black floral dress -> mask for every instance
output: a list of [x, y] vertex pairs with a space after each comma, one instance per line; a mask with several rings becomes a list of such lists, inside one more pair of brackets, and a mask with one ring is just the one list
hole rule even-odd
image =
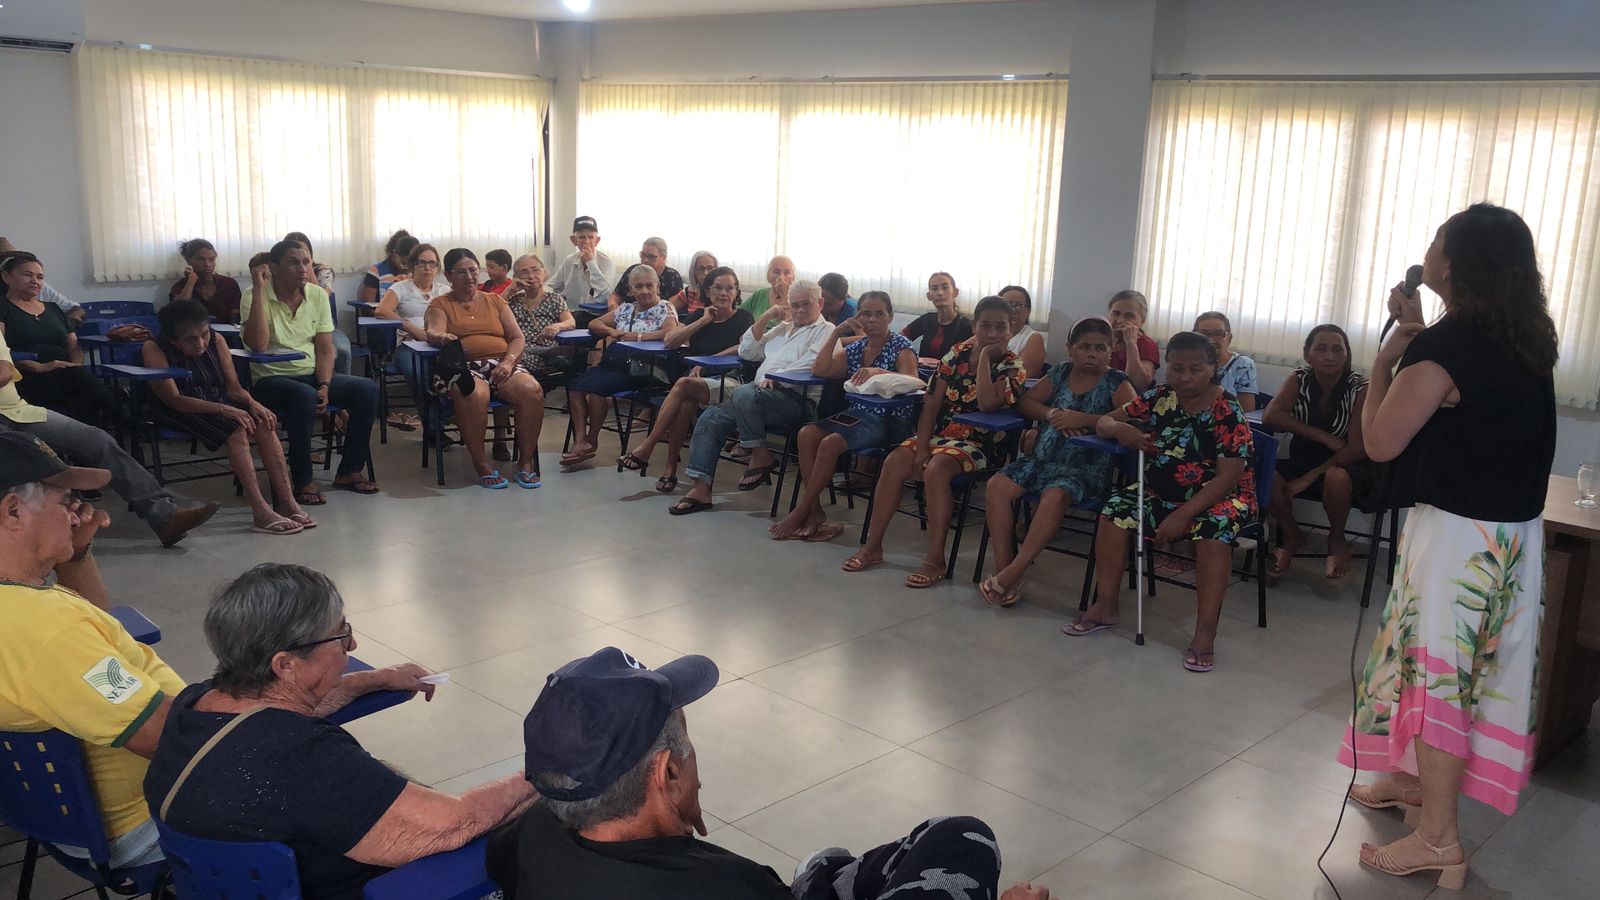
[[[986, 470], [991, 456], [996, 456], [1001, 436], [953, 420], [957, 414], [979, 411], [974, 360], [977, 339], [969, 338], [957, 344], [942, 360], [935, 376], [937, 389], [943, 391], [943, 400], [930, 444], [934, 455], [947, 454], [958, 461], [963, 473], [969, 474]], [[1008, 408], [1014, 405], [1025, 390], [1026, 372], [1017, 354], [1007, 351], [991, 359], [991, 381], [1003, 405]], [[902, 444], [915, 449], [917, 439], [914, 435]]]
[[[1159, 451], [1146, 458], [1144, 519], [1146, 534], [1152, 534], [1157, 525], [1216, 476], [1216, 461], [1220, 458], [1238, 458], [1246, 460], [1245, 472], [1231, 493], [1194, 518], [1187, 540], [1214, 540], [1232, 544], [1241, 528], [1256, 521], [1259, 513], [1252, 465], [1253, 441], [1251, 429], [1238, 402], [1222, 391], [1211, 405], [1193, 416], [1184, 411], [1171, 387], [1163, 383], [1121, 407], [1132, 423], [1148, 431]], [[1122, 529], [1136, 529], [1137, 482], [1114, 492], [1100, 514]]]

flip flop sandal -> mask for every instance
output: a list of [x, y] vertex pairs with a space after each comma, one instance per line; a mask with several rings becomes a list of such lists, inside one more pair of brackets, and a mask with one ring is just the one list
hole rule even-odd
[[658, 479], [655, 488], [658, 492], [665, 493], [672, 493], [676, 488], [678, 484], [678, 479], [676, 475], [665, 475]]
[[569, 454], [562, 457], [559, 463], [565, 467], [570, 467], [593, 458], [597, 455], [597, 451], [589, 451], [583, 453]]
[[867, 559], [861, 551], [857, 551], [845, 560], [841, 567], [842, 571], [851, 573], [860, 572], [873, 567], [882, 563], [884, 559], [880, 556], [874, 559]]
[[1358, 785], [1349, 789], [1346, 796], [1366, 808], [1374, 810], [1382, 810], [1396, 808], [1404, 810], [1409, 822], [1415, 811], [1420, 811], [1422, 803], [1413, 804], [1405, 801], [1403, 797], [1410, 794], [1421, 794], [1421, 790], [1416, 788], [1402, 790], [1402, 798], [1392, 798], [1380, 800], [1368, 797], [1364, 797], [1356, 792], [1370, 789], [1371, 785]]
[[1005, 595], [1005, 590], [999, 583], [996, 575], [991, 575], [982, 581], [979, 586], [980, 593], [987, 604], [995, 605], [1001, 602]]
[[253, 533], [271, 535], [289, 535], [296, 534], [304, 530], [304, 526], [290, 519], [282, 519], [268, 526], [252, 525], [249, 530]]
[[479, 476], [478, 480], [481, 486], [487, 489], [494, 490], [500, 490], [508, 488], [511, 484], [502, 476], [498, 470], [491, 471], [491, 473]]
[[1183, 666], [1188, 671], [1198, 673], [1210, 673], [1214, 668], [1214, 651], [1206, 652], [1198, 652], [1191, 647], [1187, 649]]
[[905, 581], [905, 587], [916, 589], [924, 589], [932, 587], [946, 580], [945, 567], [924, 563], [908, 575]]
[[1005, 592], [1002, 598], [997, 604], [1000, 608], [1010, 608], [1015, 606], [1022, 600], [1022, 594], [1023, 582], [1019, 580], [1018, 582]]
[[316, 506], [325, 505], [327, 501], [319, 488], [318, 490], [302, 491], [296, 493], [296, 501], [299, 505], [306, 506]]
[[416, 431], [419, 426], [419, 422], [412, 420], [416, 417], [402, 416], [391, 416], [387, 421], [387, 427], [406, 432], [411, 432]]
[[515, 480], [518, 486], [525, 489], [535, 489], [540, 487], [542, 482], [538, 474], [530, 472], [518, 471], [515, 476]]
[[836, 523], [828, 523], [824, 522], [803, 539], [807, 542], [812, 542], [816, 543], [829, 542], [843, 534], [846, 526]]
[[763, 467], [755, 468], [747, 468], [745, 474], [736, 485], [739, 490], [746, 492], [754, 490], [762, 486], [771, 484], [772, 474], [777, 468], [777, 464], [773, 463]]
[[378, 493], [380, 489], [376, 483], [362, 479], [352, 481], [342, 482], [336, 481], [332, 482], [332, 486], [338, 489], [362, 495], [370, 495]]
[[1075, 621], [1062, 626], [1062, 632], [1068, 636], [1083, 637], [1091, 635], [1101, 631], [1115, 628], [1117, 623], [1108, 623], [1079, 616]]
[[308, 515], [301, 513], [286, 516], [285, 517], [301, 526], [305, 530], [317, 527], [317, 522]]
[[617, 464], [619, 470], [638, 471], [641, 477], [647, 477], [649, 461], [640, 458], [629, 452], [618, 457]]
[[685, 497], [667, 511], [672, 515], [679, 516], [692, 514], [708, 510], [713, 507], [713, 503]]

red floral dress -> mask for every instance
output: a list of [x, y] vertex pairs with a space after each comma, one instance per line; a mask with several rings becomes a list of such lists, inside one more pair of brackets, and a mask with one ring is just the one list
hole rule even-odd
[[[1216, 461], [1220, 458], [1244, 458], [1246, 470], [1232, 493], [1195, 517], [1187, 539], [1234, 542], [1241, 528], [1256, 521], [1259, 513], [1252, 465], [1253, 443], [1251, 429], [1238, 402], [1223, 391], [1209, 407], [1192, 416], [1184, 411], [1171, 387], [1162, 383], [1122, 407], [1131, 422], [1149, 432], [1159, 452], [1146, 458], [1144, 519], [1147, 536], [1173, 511], [1189, 499], [1216, 475]], [[1127, 531], [1136, 529], [1137, 483], [1131, 484], [1115, 492], [1102, 509], [1101, 515]]]
[[[976, 338], [970, 338], [957, 344], [941, 361], [935, 377], [938, 388], [943, 390], [943, 398], [931, 443], [933, 455], [945, 454], [954, 457], [965, 474], [986, 470], [1003, 436], [953, 421], [957, 414], [979, 411], [974, 361]], [[1004, 407], [1014, 406], [1025, 390], [1026, 372], [1018, 355], [1009, 351], [992, 359], [991, 380]], [[901, 445], [915, 448], [917, 437], [912, 437]]]

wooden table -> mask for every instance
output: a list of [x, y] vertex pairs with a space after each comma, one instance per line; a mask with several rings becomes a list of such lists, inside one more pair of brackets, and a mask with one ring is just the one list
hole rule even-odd
[[1538, 695], [1539, 709], [1536, 766], [1543, 764], [1586, 731], [1595, 705], [1600, 698], [1600, 551], [1600, 509], [1584, 509], [1573, 505], [1578, 493], [1575, 478], [1551, 475], [1544, 514], [1546, 599], [1540, 650]]

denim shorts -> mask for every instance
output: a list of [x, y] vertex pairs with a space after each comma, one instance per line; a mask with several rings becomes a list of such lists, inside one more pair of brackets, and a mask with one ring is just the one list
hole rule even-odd
[[904, 417], [885, 416], [856, 407], [852, 407], [840, 415], [854, 416], [859, 422], [852, 426], [843, 425], [832, 418], [817, 420], [816, 425], [824, 431], [842, 436], [851, 452], [858, 452], [862, 450], [887, 448], [900, 443], [915, 433], [915, 420]]

